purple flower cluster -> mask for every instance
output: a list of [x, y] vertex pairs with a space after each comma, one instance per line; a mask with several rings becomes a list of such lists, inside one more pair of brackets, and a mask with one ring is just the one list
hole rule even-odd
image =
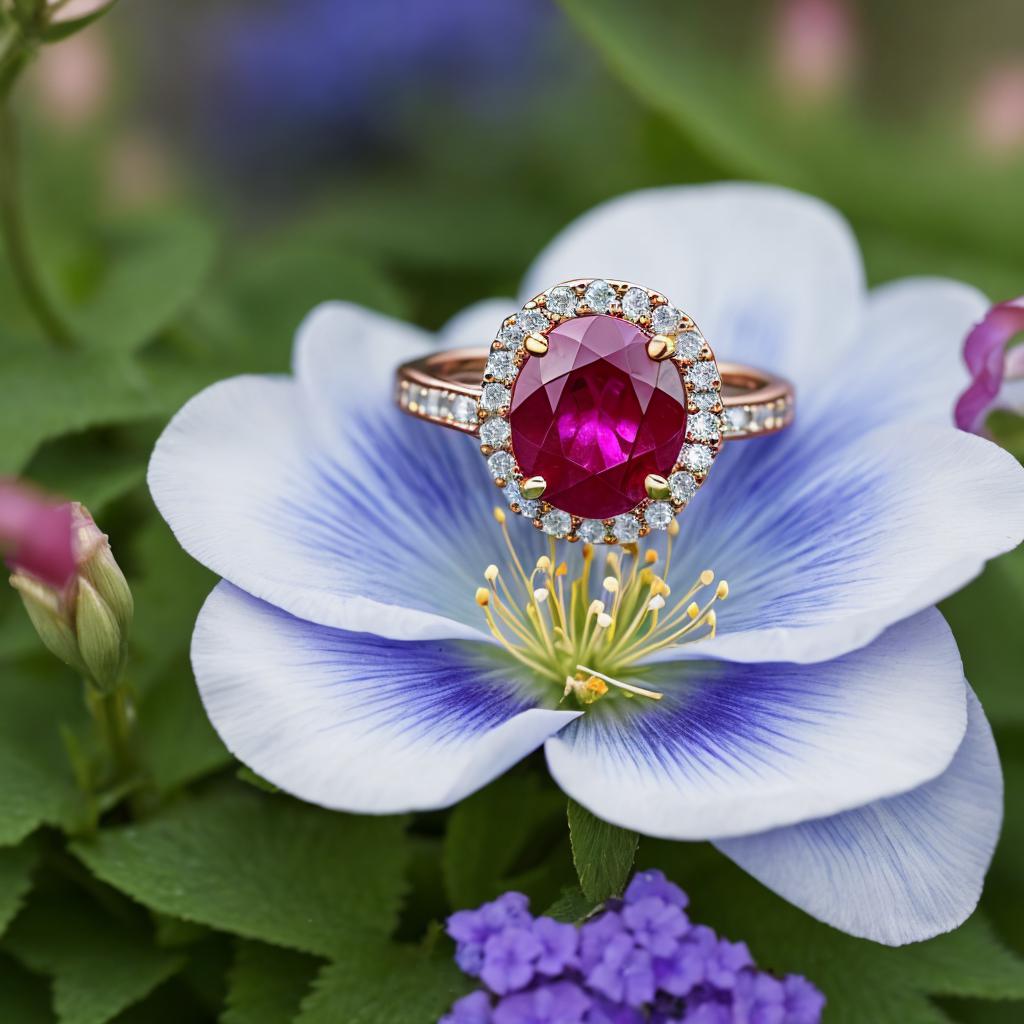
[[602, 912], [579, 927], [531, 915], [526, 896], [512, 891], [474, 910], [456, 912], [448, 919], [447, 932], [456, 942], [456, 960], [460, 968], [486, 986], [457, 1001], [439, 1024], [818, 1024], [826, 999], [807, 979], [793, 974], [781, 979], [757, 970], [746, 944], [720, 939], [710, 927], [692, 924], [685, 912], [686, 894], [657, 870], [635, 874], [622, 899], [610, 901]]

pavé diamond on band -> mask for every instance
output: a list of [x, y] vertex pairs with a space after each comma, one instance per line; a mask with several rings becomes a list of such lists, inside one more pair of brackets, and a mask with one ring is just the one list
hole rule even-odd
[[503, 321], [490, 348], [437, 352], [398, 368], [396, 402], [407, 413], [478, 437], [492, 477], [503, 490], [509, 505], [551, 536], [592, 542], [629, 543], [653, 529], [666, 529], [704, 481], [724, 440], [751, 438], [777, 432], [791, 423], [795, 412], [793, 385], [780, 377], [746, 366], [719, 362], [693, 320], [657, 292], [622, 281], [579, 279], [553, 286]]

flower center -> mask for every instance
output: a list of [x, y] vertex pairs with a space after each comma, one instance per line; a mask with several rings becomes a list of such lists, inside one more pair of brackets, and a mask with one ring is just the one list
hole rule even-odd
[[674, 596], [666, 580], [671, 565], [673, 541], [680, 531], [677, 523], [671, 524], [663, 565], [657, 551], [631, 543], [598, 559], [592, 544], [582, 546], [582, 565], [572, 580], [566, 562], [557, 560], [556, 540], [550, 539], [550, 551], [529, 567], [517, 550], [509, 532], [505, 512], [497, 507], [494, 511], [511, 557], [510, 579], [493, 563], [484, 572], [486, 584], [476, 590], [476, 600], [484, 613], [493, 636], [509, 654], [543, 678], [562, 689], [562, 698], [586, 707], [609, 694], [658, 700], [663, 695], [622, 679], [653, 654], [716, 635], [716, 612], [713, 605], [729, 595], [728, 582], [716, 579], [712, 570], [704, 570], [686, 593]]

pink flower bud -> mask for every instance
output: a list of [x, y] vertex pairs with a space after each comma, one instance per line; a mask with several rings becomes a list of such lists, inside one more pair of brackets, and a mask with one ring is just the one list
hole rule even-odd
[[72, 533], [72, 506], [67, 503], [57, 503], [31, 488], [14, 480], [0, 480], [0, 549], [5, 553], [7, 562], [13, 570], [24, 572], [54, 587], [62, 588], [68, 585], [75, 575], [76, 563]]

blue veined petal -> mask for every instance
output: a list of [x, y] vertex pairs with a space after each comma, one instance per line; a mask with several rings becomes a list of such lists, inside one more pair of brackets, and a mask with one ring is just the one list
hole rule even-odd
[[1024, 535], [1024, 471], [1008, 453], [986, 440], [935, 424], [894, 424], [872, 432], [869, 412], [840, 408], [833, 418], [806, 420], [775, 437], [728, 443], [706, 483], [683, 514], [669, 584], [682, 593], [701, 569], [710, 568], [730, 581], [731, 594], [719, 610], [719, 636], [703, 649], [713, 656], [745, 661], [816, 661], [834, 657], [870, 642], [890, 625], [935, 603], [974, 578], [988, 559], [1016, 546]]
[[773, 186], [744, 183], [656, 188], [624, 195], [597, 206], [566, 227], [539, 256], [526, 276], [523, 299], [561, 280], [591, 275], [625, 279], [659, 290], [695, 319], [720, 359], [749, 363], [793, 378], [801, 386], [823, 386], [824, 371], [834, 355], [848, 346], [862, 314], [864, 299], [863, 269], [858, 246], [849, 227], [836, 210], [815, 198]]
[[571, 797], [605, 820], [647, 835], [684, 840], [741, 835], [839, 812], [914, 788], [943, 772], [954, 755], [965, 730], [965, 685], [955, 641], [938, 612], [933, 609], [891, 628], [872, 645], [821, 665], [690, 662], [661, 663], [639, 678], [643, 685], [666, 694], [660, 702], [643, 698], [602, 702], [545, 745], [552, 776]]
[[547, 737], [574, 719], [578, 713], [543, 708], [545, 694], [521, 668], [490, 645], [454, 641], [400, 642], [318, 626], [294, 617], [222, 581], [204, 604], [193, 639], [192, 659], [199, 690], [211, 721], [231, 751], [261, 776], [299, 798], [335, 809], [378, 814], [445, 807], [474, 792], [542, 744]]
[[[196, 396], [176, 415], [155, 446], [148, 479], [156, 503], [184, 547], [203, 564], [250, 593], [313, 622], [396, 637], [449, 636], [480, 637], [487, 633], [472, 597], [487, 564], [504, 560], [504, 544], [491, 512], [503, 502], [472, 439], [405, 416], [392, 405], [393, 366], [419, 349], [420, 333], [375, 314], [335, 305], [314, 313], [301, 331], [296, 359], [298, 378], [242, 377], [218, 383]], [[544, 538], [524, 522], [511, 523], [527, 556], [544, 551]]]
[[923, 940], [958, 927], [975, 909], [1000, 831], [1003, 812], [1002, 772], [991, 731], [977, 698], [968, 690], [968, 728], [950, 767], [935, 779], [903, 795], [879, 801], [856, 810], [770, 832], [717, 842], [720, 849], [761, 882], [816, 918], [848, 933], [892, 946]]

